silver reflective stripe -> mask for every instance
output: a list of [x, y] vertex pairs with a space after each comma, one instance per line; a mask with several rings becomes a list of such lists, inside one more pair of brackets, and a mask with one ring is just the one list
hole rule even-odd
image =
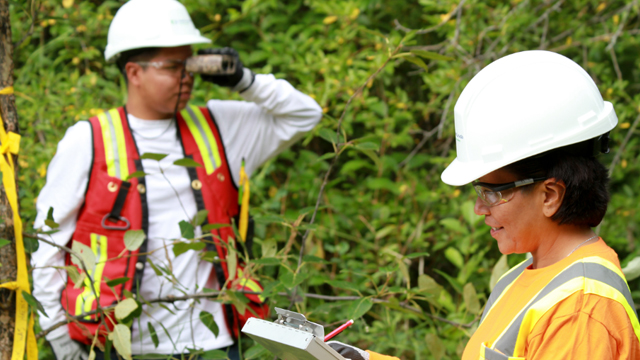
[[[189, 114], [191, 119], [198, 129], [201, 137], [206, 146], [208, 152], [209, 153], [205, 155], [213, 159], [214, 159], [214, 154], [212, 150], [211, 144], [210, 144], [205, 132], [198, 118], [194, 112], [192, 106], [187, 106], [186, 109]], [[212, 164], [215, 171], [216, 165], [215, 159]], [[201, 154], [203, 158], [206, 156], [203, 154]]]
[[109, 126], [109, 130], [111, 134], [111, 138], [113, 155], [115, 172], [115, 178], [121, 178], [120, 168], [119, 149], [117, 140], [117, 136], [115, 130], [112, 117], [109, 111], [106, 111], [105, 114], [108, 121]]
[[583, 277], [599, 281], [608, 285], [619, 291], [625, 297], [631, 308], [635, 308], [627, 283], [616, 273], [604, 266], [596, 263], [586, 263], [580, 262], [572, 265], [563, 271], [547, 284], [533, 301], [520, 312], [516, 319], [500, 339], [495, 343], [495, 348], [508, 355], [513, 356], [514, 351], [518, 335], [523, 319], [527, 312], [534, 304], [553, 291], [565, 283], [575, 278]]
[[480, 322], [481, 323], [487, 315], [495, 302], [509, 285], [519, 277], [528, 266], [532, 264], [533, 259], [531, 258], [522, 263], [516, 268], [510, 272], [500, 279], [496, 285], [491, 293], [484, 310]]
[[510, 358], [509, 357], [496, 351], [489, 348], [485, 348], [485, 360], [507, 360]]

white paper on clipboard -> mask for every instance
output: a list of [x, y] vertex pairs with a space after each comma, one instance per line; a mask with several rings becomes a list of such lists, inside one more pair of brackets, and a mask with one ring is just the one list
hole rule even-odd
[[311, 322], [306, 321], [305, 317], [301, 314], [277, 308], [275, 308], [280, 317], [274, 322], [264, 320], [255, 318], [250, 318], [243, 327], [241, 331], [246, 334], [279, 358], [285, 360], [347, 360], [324, 342], [324, 330], [322, 326]]

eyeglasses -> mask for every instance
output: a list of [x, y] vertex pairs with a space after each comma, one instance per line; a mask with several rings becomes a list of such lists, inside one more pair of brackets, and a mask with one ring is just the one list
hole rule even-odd
[[484, 204], [491, 207], [503, 204], [509, 202], [513, 197], [516, 191], [516, 189], [525, 186], [530, 185], [536, 182], [542, 181], [548, 179], [545, 177], [536, 177], [503, 184], [494, 184], [479, 182], [474, 182], [473, 186], [478, 196]]
[[[153, 67], [156, 69], [173, 76], [180, 76], [184, 77], [187, 73], [185, 69], [186, 60], [166, 60], [162, 61], [155, 61], [151, 62], [145, 61], [140, 61], [132, 62], [144, 67], [149, 66]], [[189, 73], [190, 77], [194, 74]]]

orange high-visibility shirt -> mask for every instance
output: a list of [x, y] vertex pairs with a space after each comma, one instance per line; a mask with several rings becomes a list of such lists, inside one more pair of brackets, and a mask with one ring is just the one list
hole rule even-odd
[[[586, 294], [581, 290], [559, 302], [541, 317], [527, 337], [524, 357], [516, 359], [536, 360], [549, 359], [590, 359], [607, 360], [640, 359], [640, 343], [624, 306], [617, 301], [594, 294]], [[482, 343], [493, 344], [500, 334], [527, 304], [557, 275], [569, 265], [579, 259], [594, 256], [604, 258], [620, 268], [617, 254], [600, 239], [596, 243], [581, 247], [568, 257], [552, 265], [539, 269], [526, 268], [523, 273], [494, 305], [492, 309], [468, 342], [461, 360], [478, 360]]]

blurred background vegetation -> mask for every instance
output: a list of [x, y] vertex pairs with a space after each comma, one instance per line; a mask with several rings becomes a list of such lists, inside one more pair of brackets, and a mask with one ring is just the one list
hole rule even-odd
[[[238, 50], [245, 65], [258, 73], [273, 73], [316, 99], [326, 113], [320, 125], [292, 149], [271, 160], [252, 176], [252, 212], [257, 224], [253, 264], [275, 306], [295, 309], [330, 329], [352, 317], [357, 322], [337, 339], [361, 347], [407, 359], [459, 359], [497, 276], [524, 258], [524, 254], [502, 257], [481, 218], [472, 213], [475, 194], [470, 186], [450, 187], [440, 182], [440, 172], [455, 158], [453, 108], [462, 89], [477, 72], [493, 60], [521, 50], [546, 49], [566, 55], [585, 68], [599, 87], [604, 98], [614, 104], [620, 123], [612, 133], [613, 150], [600, 160], [612, 169], [612, 202], [599, 232], [618, 253], [623, 266], [640, 254], [636, 240], [640, 218], [639, 141], [636, 132], [640, 109], [640, 9], [636, 1], [564, 0], [543, 1], [441, 0], [388, 1], [379, 0], [183, 0], [197, 27], [219, 47], [230, 46]], [[15, 64], [15, 85], [22, 141], [19, 192], [24, 221], [31, 225], [35, 216], [34, 205], [56, 147], [69, 125], [124, 103], [126, 87], [115, 66], [104, 62], [103, 54], [109, 23], [123, 1], [12, 0], [11, 11]], [[203, 104], [209, 98], [239, 99], [238, 95], [197, 79], [192, 103]], [[337, 148], [341, 151], [326, 185], [314, 224], [309, 224], [323, 179]], [[248, 339], [242, 341], [247, 358], [270, 358]], [[640, 304], [640, 278], [629, 282], [636, 304]], [[303, 234], [309, 229], [302, 263], [297, 263]], [[41, 339], [41, 358], [52, 358], [46, 344]], [[346, 109], [339, 140], [335, 133], [339, 118]], [[348, 99], [364, 84], [363, 92], [346, 107]], [[366, 80], [384, 65], [382, 70], [371, 82]], [[322, 299], [307, 297], [307, 293], [322, 295]], [[389, 60], [391, 53], [402, 54]]]

